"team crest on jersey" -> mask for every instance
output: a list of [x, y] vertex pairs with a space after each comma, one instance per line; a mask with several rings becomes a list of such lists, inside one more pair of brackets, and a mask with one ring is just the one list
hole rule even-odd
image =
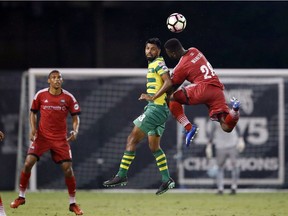
[[79, 105], [77, 104], [75, 104], [74, 107], [75, 110], [78, 110], [79, 109]]
[[165, 65], [161, 68], [165, 71], [169, 71], [168, 67]]
[[158, 63], [158, 66], [162, 68], [162, 70], [167, 71], [169, 71], [168, 67], [166, 66], [165, 62], [162, 61]]
[[65, 99], [61, 99], [60, 101], [60, 105], [64, 105], [65, 103]]

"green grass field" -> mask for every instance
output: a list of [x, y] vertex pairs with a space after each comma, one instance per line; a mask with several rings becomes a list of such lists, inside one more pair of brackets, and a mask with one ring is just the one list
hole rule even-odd
[[[129, 193], [124, 191], [118, 192], [109, 191], [109, 193], [101, 191], [77, 191], [77, 200], [84, 212], [84, 215], [95, 216], [180, 216], [288, 216], [288, 193], [283, 192], [267, 193], [239, 193], [234, 196], [227, 194], [220, 196], [213, 193], [181, 193], [169, 191], [161, 196], [157, 196], [152, 192]], [[9, 204], [18, 194], [14, 192], [1, 192], [1, 194], [6, 212], [7, 216], [58, 216], [75, 215], [68, 211], [68, 198], [65, 191], [47, 192], [27, 193], [26, 198], [26, 204], [16, 209], [10, 209]]]

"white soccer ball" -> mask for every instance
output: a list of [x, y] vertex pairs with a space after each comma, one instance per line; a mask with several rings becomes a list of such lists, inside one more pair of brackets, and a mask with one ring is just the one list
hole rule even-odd
[[168, 28], [171, 32], [178, 33], [182, 32], [185, 29], [186, 25], [186, 19], [182, 14], [178, 13], [174, 13], [172, 14], [167, 18], [167, 22], [166, 23]]

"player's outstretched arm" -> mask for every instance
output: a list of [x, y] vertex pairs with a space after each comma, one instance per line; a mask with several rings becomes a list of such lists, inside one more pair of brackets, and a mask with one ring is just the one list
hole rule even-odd
[[165, 73], [161, 75], [162, 81], [163, 79], [163, 84], [161, 88], [156, 93], [153, 97], [153, 101], [154, 100], [161, 96], [165, 93], [170, 91], [172, 87], [173, 86], [172, 81], [170, 77], [170, 74], [169, 73]]
[[164, 81], [162, 86], [159, 90], [159, 91], [156, 92], [155, 95], [151, 96], [152, 95], [142, 93], [139, 98], [138, 100], [143, 100], [152, 101], [163, 95], [165, 93], [169, 91], [172, 87], [172, 83], [169, 73], [166, 73], [161, 76], [161, 77], [163, 80]]

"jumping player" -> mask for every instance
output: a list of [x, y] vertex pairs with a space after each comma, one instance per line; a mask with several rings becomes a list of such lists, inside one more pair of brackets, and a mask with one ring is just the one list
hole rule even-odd
[[[21, 172], [19, 190], [19, 197], [13, 201], [10, 205], [11, 208], [18, 208], [19, 205], [25, 204], [25, 194], [29, 181], [32, 168], [35, 164], [45, 152], [50, 151], [54, 162], [60, 164], [65, 176], [65, 182], [68, 189], [70, 205], [69, 210], [77, 215], [83, 215], [83, 213], [79, 206], [77, 205], [75, 196], [76, 192], [76, 182], [72, 167], [72, 157], [69, 143], [67, 142], [76, 140], [79, 128], [80, 121], [79, 117], [80, 113], [80, 108], [78, 103], [72, 94], [62, 88], [63, 79], [61, 74], [58, 70], [54, 70], [49, 73], [48, 80], [49, 88], [45, 88], [37, 92], [32, 103], [30, 114], [30, 128], [31, 126], [30, 140], [33, 142], [29, 148], [23, 168]], [[67, 139], [67, 125], [66, 120], [69, 112], [72, 117], [72, 130], [69, 137]], [[40, 117], [41, 115], [38, 126], [37, 128], [37, 114], [40, 110]]]
[[[209, 115], [211, 120], [219, 121], [222, 128], [225, 132], [231, 132], [236, 125], [239, 119], [239, 112], [240, 102], [234, 97], [231, 101], [232, 107], [231, 111], [226, 103], [226, 102], [223, 90], [224, 90], [224, 86], [220, 81], [213, 68], [202, 53], [197, 49], [193, 47], [188, 49], [189, 50], [184, 49], [182, 45], [178, 39], [172, 38], [167, 41], [164, 46], [167, 54], [171, 59], [179, 60], [178, 64], [175, 67], [171, 76], [175, 92], [172, 94], [169, 106], [171, 113], [176, 119], [186, 130], [186, 146], [188, 147], [198, 131], [198, 127], [190, 122], [184, 112], [182, 105], [188, 105], [205, 104], [209, 111]], [[185, 80], [186, 80], [193, 84], [179, 88]]]
[[162, 194], [169, 189], [174, 187], [175, 183], [170, 176], [166, 156], [160, 145], [160, 140], [165, 128], [165, 124], [170, 114], [166, 101], [166, 91], [172, 87], [172, 82], [170, 78], [169, 71], [164, 61], [163, 57], [160, 56], [161, 48], [161, 41], [157, 38], [152, 38], [147, 40], [145, 46], [145, 54], [148, 61], [147, 84], [147, 94], [141, 94], [139, 100], [144, 100], [148, 101], [148, 105], [144, 108], [144, 113], [134, 120], [134, 127], [127, 139], [126, 148], [120, 164], [119, 170], [115, 177], [104, 182], [103, 185], [107, 187], [120, 186], [126, 185], [128, 181], [127, 174], [129, 168], [136, 155], [136, 145], [147, 136], [148, 136], [149, 147], [156, 160], [156, 163], [162, 176], [162, 183], [156, 193], [156, 195]]

